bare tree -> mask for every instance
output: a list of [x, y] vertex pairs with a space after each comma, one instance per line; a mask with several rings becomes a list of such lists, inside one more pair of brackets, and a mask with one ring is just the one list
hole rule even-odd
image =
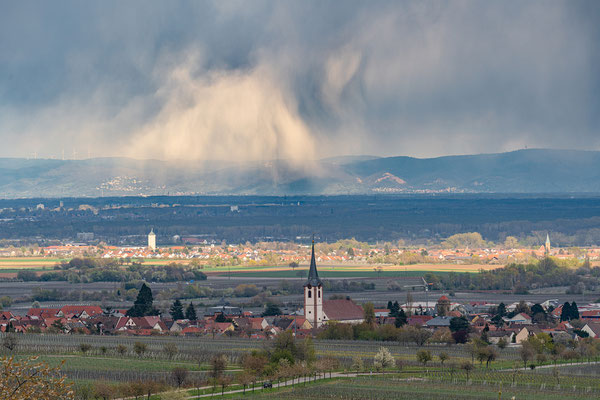
[[178, 388], [182, 388], [181, 387], [185, 382], [188, 376], [188, 371], [186, 368], [182, 367], [177, 367], [172, 370], [171, 375], [174, 381]]
[[5, 336], [2, 341], [2, 346], [6, 348], [8, 350], [12, 352], [17, 346], [18, 345], [18, 341], [17, 337], [13, 334], [8, 334], [10, 335]]
[[231, 384], [232, 380], [231, 376], [223, 375], [218, 378], [218, 382], [221, 387], [222, 393], [221, 391], [222, 396], [223, 396], [225, 388], [229, 386]]
[[163, 350], [169, 359], [171, 359], [178, 353], [178, 349], [176, 345], [173, 343], [168, 343], [164, 345]]
[[465, 361], [462, 363], [461, 364], [461, 369], [462, 369], [466, 372], [467, 376], [467, 380], [469, 380], [469, 377], [470, 373], [474, 368], [473, 364], [471, 362]]

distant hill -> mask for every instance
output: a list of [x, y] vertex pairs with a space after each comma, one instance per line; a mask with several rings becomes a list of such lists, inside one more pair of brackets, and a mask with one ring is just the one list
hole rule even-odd
[[83, 160], [39, 160], [8, 158], [0, 159], [0, 190], [4, 198], [35, 197], [72, 197], [129, 195], [242, 194], [277, 195], [290, 194], [358, 194], [391, 193], [600, 193], [600, 152], [592, 151], [545, 150], [531, 149], [504, 153], [431, 158], [354, 156], [330, 158], [307, 163], [303, 168], [293, 167], [284, 161], [241, 163], [214, 161], [196, 162], [178, 161], [140, 160], [124, 158], [102, 158]]

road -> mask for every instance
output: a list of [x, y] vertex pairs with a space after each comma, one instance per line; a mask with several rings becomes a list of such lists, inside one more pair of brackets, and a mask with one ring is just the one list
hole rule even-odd
[[[293, 384], [297, 385], [303, 382], [298, 383], [298, 379], [293, 380], [288, 380], [283, 382], [275, 383], [273, 384], [273, 388], [285, 387]], [[347, 373], [341, 373], [335, 372], [331, 374], [331, 378], [348, 377], [355, 377], [359, 375], [365, 375], [367, 374]], [[198, 396], [192, 396], [187, 399], [195, 399], [209, 397], [213, 397], [216, 395], [211, 393], [212, 394], [206, 394]], [[243, 388], [238, 390], [225, 391], [224, 394], [228, 395], [229, 394], [242, 393], [244, 392]], [[320, 375], [312, 379], [319, 380], [330, 378], [329, 373], [324, 375]], [[247, 388], [246, 391], [250, 391]]]

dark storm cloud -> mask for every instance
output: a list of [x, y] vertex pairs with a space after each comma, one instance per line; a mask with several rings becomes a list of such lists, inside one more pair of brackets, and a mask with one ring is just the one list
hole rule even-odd
[[599, 48], [600, 6], [595, 2], [491, 2], [481, 1], [457, 2], [276, 2], [143, 2], [18, 2], [4, 4], [0, 18], [0, 139], [12, 145], [2, 147], [1, 156], [59, 156], [64, 149], [67, 156], [125, 155], [156, 158], [303, 159], [344, 153], [429, 156], [453, 153], [504, 151], [522, 147], [599, 148], [600, 105]]

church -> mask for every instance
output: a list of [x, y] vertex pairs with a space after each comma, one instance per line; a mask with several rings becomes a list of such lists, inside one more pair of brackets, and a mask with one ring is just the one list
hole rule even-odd
[[304, 286], [304, 316], [311, 325], [316, 328], [320, 327], [330, 321], [336, 321], [342, 323], [361, 323], [364, 319], [364, 313], [362, 307], [349, 299], [324, 300], [323, 284], [319, 277], [316, 264], [314, 240], [313, 239], [309, 272], [307, 281]]

